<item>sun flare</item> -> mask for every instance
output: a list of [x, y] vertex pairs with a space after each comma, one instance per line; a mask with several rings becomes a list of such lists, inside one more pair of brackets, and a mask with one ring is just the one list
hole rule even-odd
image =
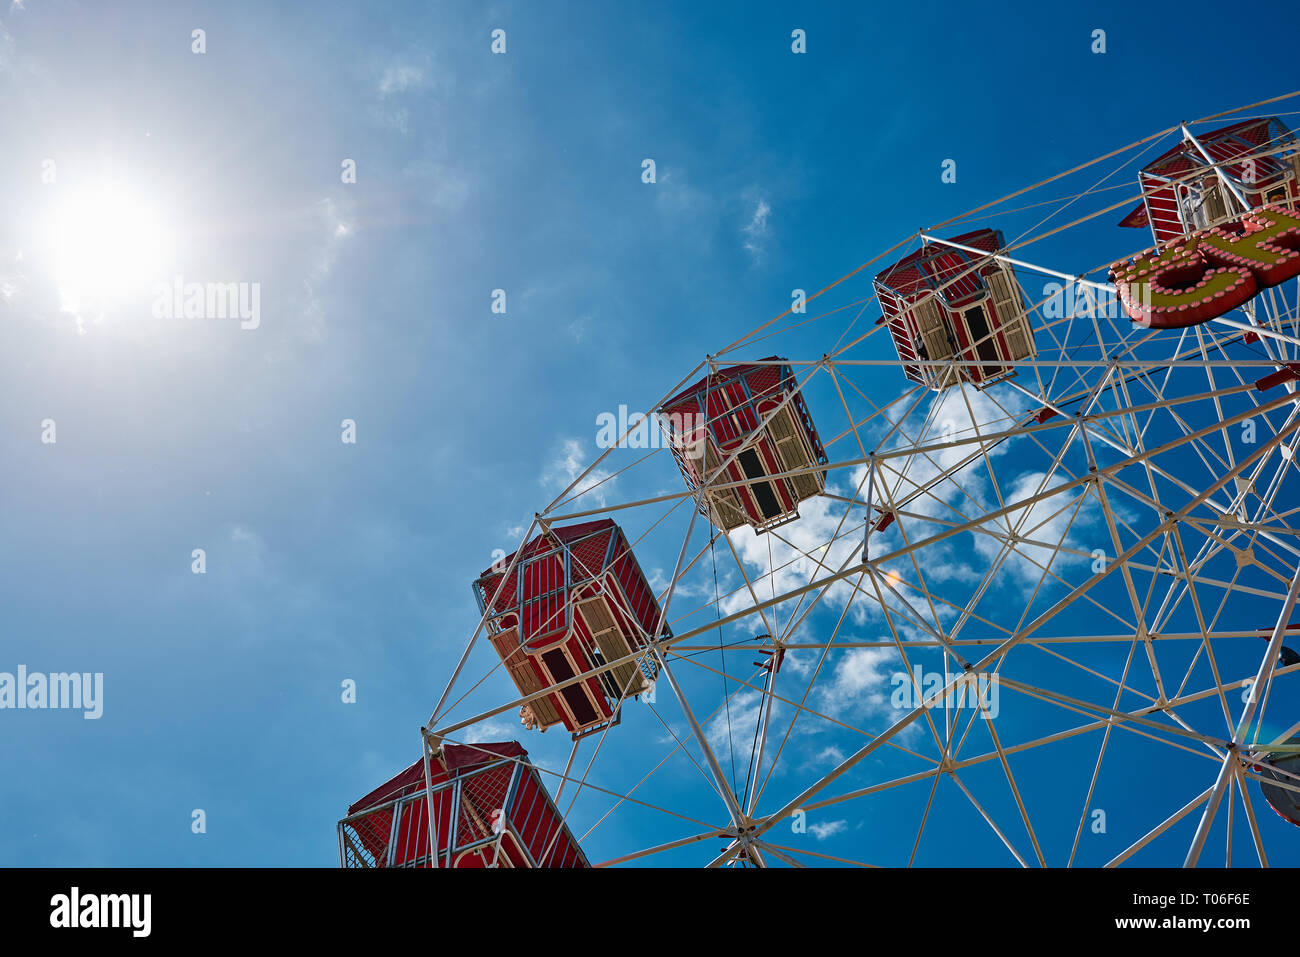
[[147, 295], [152, 285], [160, 279], [166, 248], [164, 229], [156, 208], [146, 199], [120, 185], [107, 183], [69, 193], [57, 206], [51, 219], [54, 272], [63, 306], [75, 312], [84, 306], [101, 310], [125, 298]]

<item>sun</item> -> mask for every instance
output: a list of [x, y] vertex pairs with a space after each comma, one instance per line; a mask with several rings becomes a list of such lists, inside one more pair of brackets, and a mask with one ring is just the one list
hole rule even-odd
[[82, 189], [75, 189], [59, 200], [50, 219], [53, 269], [63, 307], [80, 315], [83, 309], [104, 311], [128, 299], [146, 296], [160, 278], [168, 243], [156, 205], [121, 183], [101, 182]]

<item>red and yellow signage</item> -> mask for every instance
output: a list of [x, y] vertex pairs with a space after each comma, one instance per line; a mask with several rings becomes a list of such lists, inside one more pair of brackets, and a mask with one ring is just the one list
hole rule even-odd
[[1135, 322], [1155, 328], [1176, 328], [1199, 324], [1236, 309], [1263, 290], [1300, 275], [1300, 215], [1271, 204], [1254, 210], [1234, 222], [1192, 233], [1161, 248], [1150, 249], [1110, 266], [1111, 278], [1126, 312]]

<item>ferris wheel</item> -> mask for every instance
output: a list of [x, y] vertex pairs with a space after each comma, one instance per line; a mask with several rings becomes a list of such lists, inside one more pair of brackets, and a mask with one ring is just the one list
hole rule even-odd
[[1028, 866], [1170, 863], [1255, 866], [1300, 861], [1300, 473], [1300, 143], [1289, 127], [1294, 94], [1172, 127], [909, 237], [812, 295], [794, 289], [789, 307], [669, 382], [647, 416], [619, 422], [612, 442], [489, 568], [466, 570], [481, 616], [422, 734], [421, 759], [352, 806], [337, 830], [343, 866], [894, 866], [967, 860]]

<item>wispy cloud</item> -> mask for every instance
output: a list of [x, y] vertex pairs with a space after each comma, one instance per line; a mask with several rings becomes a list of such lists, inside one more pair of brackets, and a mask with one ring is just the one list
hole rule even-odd
[[[716, 754], [730, 756], [733, 748], [737, 757], [747, 760], [751, 753], [754, 734], [762, 715], [765, 705], [764, 696], [755, 690], [735, 694], [728, 706], [721, 709], [708, 724], [705, 730], [706, 737]], [[778, 701], [773, 704], [772, 722], [779, 727], [782, 707]]]
[[465, 730], [463, 742], [468, 744], [489, 743], [512, 740], [519, 736], [519, 726], [502, 720], [487, 720], [471, 726]]
[[352, 218], [337, 200], [328, 197], [316, 203], [314, 213], [317, 218], [318, 238], [304, 277], [304, 310], [306, 321], [301, 327], [311, 339], [319, 338], [325, 310], [319, 291], [332, 271], [337, 260], [343, 243], [348, 241], [354, 234], [355, 226]]
[[24, 256], [20, 250], [12, 255], [12, 269], [6, 267], [3, 273], [0, 273], [0, 296], [7, 304], [11, 304], [14, 297], [25, 287], [26, 279], [21, 270], [21, 264]]
[[[861, 542], [865, 511], [825, 497], [817, 497], [800, 503], [800, 520], [779, 529], [775, 534], [756, 535], [750, 527], [745, 526], [732, 532], [729, 537], [743, 563], [754, 571], [749, 577], [760, 600], [804, 586], [814, 578], [825, 578], [839, 570]], [[731, 614], [753, 606], [754, 601], [746, 587], [723, 599], [723, 614]], [[854, 587], [849, 580], [832, 585], [832, 597], [846, 602]], [[844, 497], [853, 496], [854, 489], [829, 488]], [[864, 614], [866, 609], [858, 608], [858, 614]]]
[[426, 81], [425, 71], [418, 67], [404, 63], [397, 63], [385, 67], [380, 79], [378, 87], [381, 95], [388, 96], [393, 94], [406, 92], [407, 90], [424, 86]]
[[[678, 598], [694, 598], [707, 599], [712, 602], [715, 594], [711, 577], [707, 582], [702, 579], [691, 581], [684, 576], [678, 582], [673, 594]], [[668, 575], [663, 568], [655, 567], [648, 575], [649, 584], [657, 596], [663, 594], [671, 583]], [[727, 584], [720, 581], [720, 588]]]
[[270, 584], [278, 580], [268, 560], [270, 554], [266, 541], [258, 531], [248, 526], [239, 524], [229, 527], [228, 542], [224, 549], [208, 552], [207, 559], [209, 565], [225, 566], [246, 581], [253, 581], [263, 584]]
[[418, 64], [405, 59], [397, 59], [382, 64], [377, 70], [376, 90], [379, 100], [370, 107], [371, 115], [383, 126], [404, 134], [409, 133], [411, 112], [403, 102], [405, 96], [430, 90], [433, 86], [431, 66], [427, 62]]
[[750, 220], [741, 230], [744, 237], [743, 247], [757, 263], [762, 257], [771, 231], [769, 220], [772, 210], [770, 204], [764, 199], [760, 197], [756, 201]]
[[[0, 71], [8, 70], [12, 66], [14, 58], [14, 48], [12, 36], [0, 22]], [[23, 9], [22, 5], [16, 5], [10, 9]]]
[[575, 342], [581, 343], [586, 338], [591, 320], [591, 315], [582, 315], [567, 325], [567, 330]]
[[847, 754], [840, 748], [833, 745], [828, 745], [814, 753], [808, 754], [799, 766], [799, 771], [824, 770], [837, 766], [845, 760]]
[[[541, 481], [543, 487], [555, 492], [561, 492], [581, 477], [587, 468], [587, 460], [582, 441], [575, 438], [565, 438], [562, 443], [559, 452], [542, 474]], [[607, 496], [616, 483], [611, 472], [602, 468], [596, 468], [591, 470], [573, 490], [570, 494], [574, 498], [589, 494], [594, 501], [603, 507], [607, 501]]]
[[848, 829], [848, 821], [841, 819], [836, 821], [821, 823], [810, 824], [808, 829], [818, 841], [823, 841]]
[[[1090, 524], [1092, 517], [1091, 500], [1079, 506], [1080, 490], [1070, 489], [1013, 510], [997, 522], [997, 531], [1045, 543], [1040, 545], [1017, 542], [1002, 565], [1024, 589], [1027, 597], [1044, 575], [1044, 567], [1061, 576], [1065, 567], [1083, 561], [1080, 556], [1064, 551], [1056, 552], [1045, 545], [1068, 542], [1070, 529], [1080, 530]], [[1050, 480], [1044, 472], [1029, 472], [1017, 477], [1004, 492], [1008, 503], [1023, 501], [1041, 493], [1048, 493], [1066, 483], [1066, 477], [1058, 474]], [[987, 562], [992, 562], [1006, 547], [1004, 542], [987, 535], [980, 535], [975, 540], [976, 549]]]
[[313, 277], [322, 278], [331, 271], [338, 256], [339, 244], [353, 234], [354, 225], [350, 216], [334, 198], [326, 198], [317, 203], [317, 211], [320, 221], [324, 238], [319, 254], [312, 266]]
[[852, 648], [841, 653], [836, 661], [831, 681], [820, 688], [822, 708], [831, 715], [884, 713], [889, 710], [890, 673], [898, 669], [900, 660], [897, 651], [892, 648]]

